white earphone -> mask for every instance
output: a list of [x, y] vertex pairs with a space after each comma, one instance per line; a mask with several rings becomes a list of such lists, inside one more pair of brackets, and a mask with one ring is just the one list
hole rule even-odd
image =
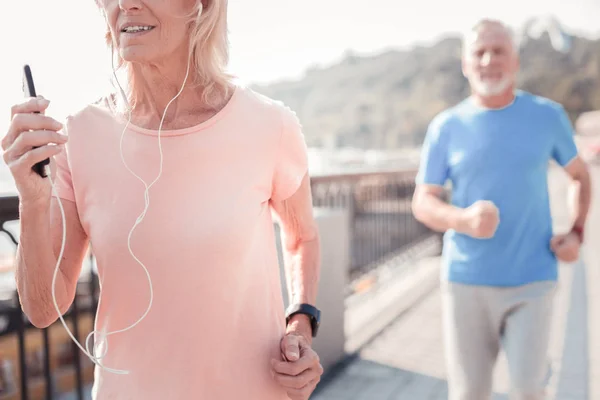
[[[55, 292], [56, 280], [65, 248], [66, 238], [66, 220], [63, 205], [58, 195], [53, 179], [48, 169], [47, 174], [51, 183], [53, 192], [58, 202], [61, 215], [63, 231], [61, 248], [57, 260], [52, 281], [52, 298], [57, 313], [66, 331], [75, 343], [94, 364], [109, 372], [117, 374], [129, 374], [130, 371], [111, 368], [102, 365], [101, 360], [108, 352], [108, 336], [128, 331], [140, 323], [147, 315], [152, 307], [153, 299], [153, 289], [150, 275], [146, 267], [133, 252], [131, 248], [131, 238], [135, 229], [143, 220], [148, 210], [150, 202], [149, 193], [150, 188], [158, 181], [162, 174], [163, 168], [163, 154], [161, 142], [161, 136], [162, 126], [168, 109], [172, 102], [178, 98], [184, 89], [189, 75], [190, 65], [190, 59], [188, 59], [186, 74], [182, 85], [178, 93], [168, 103], [163, 113], [158, 131], [158, 143], [160, 158], [159, 174], [149, 185], [127, 165], [123, 153], [123, 139], [131, 121], [132, 111], [124, 91], [118, 81], [114, 65], [114, 57], [111, 49], [113, 75], [127, 108], [128, 114], [128, 120], [122, 132], [119, 146], [120, 156], [123, 163], [128, 171], [141, 181], [145, 188], [144, 197], [145, 208], [136, 220], [128, 235], [128, 250], [137, 263], [143, 268], [148, 280], [150, 291], [150, 297], [148, 307], [142, 316], [133, 324], [125, 328], [115, 331], [105, 333], [94, 330], [87, 336], [85, 349], [77, 340], [68, 327], [58, 306]], [[100, 279], [100, 292], [94, 325], [97, 326], [97, 320], [101, 302], [102, 282]], [[105, 344], [102, 354], [96, 356], [94, 350], [100, 344]], [[90, 341], [94, 337], [94, 349], [90, 349]], [[202, 3], [199, 3], [199, 14], [203, 11]]]

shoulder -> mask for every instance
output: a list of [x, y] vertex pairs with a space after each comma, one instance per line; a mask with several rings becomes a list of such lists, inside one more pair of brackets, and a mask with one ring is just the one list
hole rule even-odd
[[246, 107], [262, 116], [267, 116], [276, 120], [297, 120], [297, 115], [291, 108], [282, 101], [271, 98], [248, 87], [244, 86], [240, 86], [235, 90], [238, 90], [241, 97], [243, 97], [245, 107]]
[[465, 113], [465, 106], [463, 101], [455, 106], [445, 109], [434, 116], [430, 122], [428, 128], [428, 135], [433, 139], [440, 139], [448, 136], [453, 128], [459, 125]]
[[252, 121], [260, 125], [263, 131], [272, 131], [278, 138], [290, 131], [301, 133], [301, 124], [296, 112], [283, 102], [269, 97], [245, 86], [238, 87], [241, 106], [241, 111], [244, 115], [246, 120], [252, 125]]
[[458, 107], [456, 106], [451, 108], [444, 110], [433, 117], [430, 123], [430, 127], [438, 129], [442, 129], [447, 127], [453, 124], [459, 117]]
[[65, 117], [65, 133], [71, 136], [80, 134], [87, 131], [90, 126], [101, 126], [115, 121], [114, 107], [110, 96], [104, 96], [91, 103], [82, 106], [74, 110]]
[[533, 94], [529, 92], [520, 90], [518, 93], [518, 97], [522, 107], [527, 109], [529, 111], [536, 111], [542, 114], [546, 117], [551, 116], [560, 117], [566, 113], [563, 105], [558, 102], [542, 96]]

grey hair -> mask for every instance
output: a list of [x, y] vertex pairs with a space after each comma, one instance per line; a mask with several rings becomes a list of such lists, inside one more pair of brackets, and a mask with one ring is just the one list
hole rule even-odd
[[510, 39], [513, 47], [513, 50], [518, 53], [520, 46], [520, 41], [514, 30], [509, 26], [505, 23], [497, 19], [489, 18], [482, 18], [473, 25], [467, 31], [463, 33], [462, 38], [462, 42], [463, 54], [468, 50], [469, 42], [475, 34], [476, 34], [485, 26], [494, 25], [499, 27], [506, 32]]

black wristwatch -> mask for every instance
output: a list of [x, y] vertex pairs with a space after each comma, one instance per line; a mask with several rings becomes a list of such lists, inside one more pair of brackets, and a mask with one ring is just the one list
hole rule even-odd
[[312, 336], [316, 337], [319, 328], [320, 322], [320, 310], [309, 304], [302, 304], [293, 304], [288, 307], [286, 311], [286, 324], [288, 324], [291, 317], [297, 314], [303, 314], [308, 316], [311, 322]]

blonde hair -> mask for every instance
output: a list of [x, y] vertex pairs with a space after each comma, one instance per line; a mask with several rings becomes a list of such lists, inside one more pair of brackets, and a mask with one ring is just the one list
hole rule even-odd
[[[195, 8], [185, 17], [191, 25], [189, 48], [190, 71], [193, 83], [202, 88], [202, 100], [208, 108], [218, 108], [229, 95], [230, 83], [233, 78], [226, 70], [229, 60], [229, 46], [227, 24], [227, 0], [197, 0]], [[111, 57], [117, 58], [116, 69], [127, 68], [129, 101], [135, 103], [131, 89], [134, 84], [134, 78], [131, 71], [124, 60], [116, 55], [113, 49], [114, 41], [109, 29], [106, 34], [107, 45], [111, 47]], [[100, 7], [99, 0], [95, 3]]]

